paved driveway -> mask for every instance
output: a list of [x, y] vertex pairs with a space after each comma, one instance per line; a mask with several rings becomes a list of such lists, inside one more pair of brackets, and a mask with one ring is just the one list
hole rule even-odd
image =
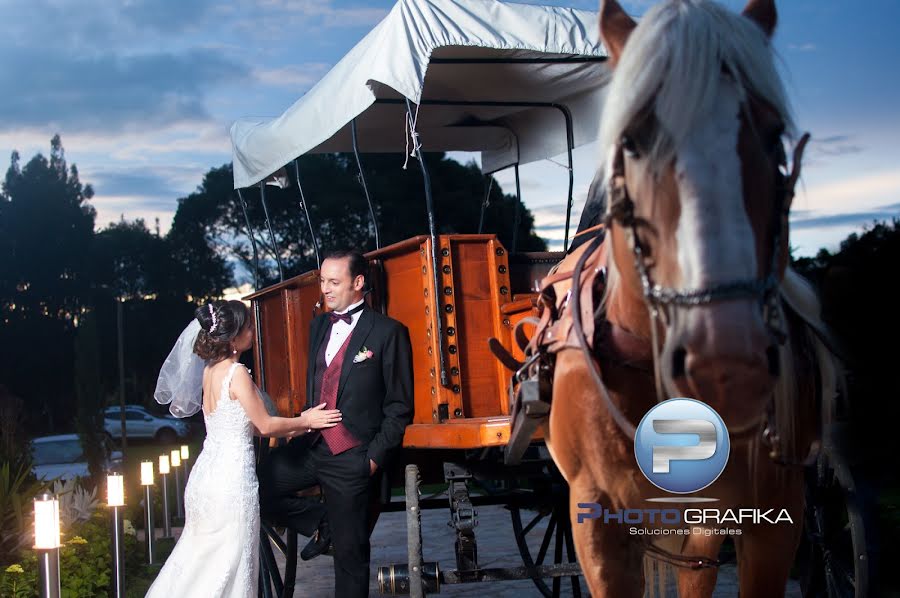
[[[479, 562], [484, 567], [514, 567], [522, 565], [515, 543], [508, 511], [501, 506], [478, 507], [479, 522], [476, 532]], [[376, 574], [378, 566], [406, 562], [406, 514], [402, 513], [386, 513], [381, 516], [372, 536], [372, 563], [370, 596], [379, 596]], [[447, 526], [449, 510], [430, 510], [423, 512], [423, 552], [426, 561], [436, 561], [445, 569], [455, 569], [454, 543], [455, 537], [453, 530]], [[299, 562], [295, 597], [327, 598], [333, 597], [333, 572], [331, 556], [321, 556], [311, 561]], [[483, 598], [524, 598], [540, 595], [530, 580], [519, 581], [465, 584], [441, 587], [440, 596]], [[715, 597], [737, 597], [735, 565], [724, 565], [720, 571]], [[796, 583], [790, 582], [786, 596], [797, 598], [801, 595]], [[567, 579], [564, 586], [566, 596], [572, 596], [571, 585]], [[543, 534], [532, 533], [538, 543]], [[583, 596], [587, 596], [586, 587], [582, 584]], [[531, 553], [538, 552], [536, 545]], [[302, 537], [300, 547], [306, 542]]]

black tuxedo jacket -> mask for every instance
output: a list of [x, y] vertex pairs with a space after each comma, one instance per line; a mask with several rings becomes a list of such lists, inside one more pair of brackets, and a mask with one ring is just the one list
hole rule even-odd
[[[367, 305], [361, 312], [359, 319], [352, 331], [339, 379], [337, 407], [342, 413], [342, 421], [353, 436], [368, 446], [368, 458], [383, 467], [388, 452], [400, 446], [406, 426], [412, 422], [414, 405], [411, 348], [408, 330], [404, 325], [371, 309]], [[330, 326], [327, 313], [312, 320], [307, 375], [307, 407], [313, 406], [313, 381], [315, 374], [316, 360], [323, 343], [328, 343]], [[372, 357], [356, 363], [354, 359], [363, 348], [373, 352]]]

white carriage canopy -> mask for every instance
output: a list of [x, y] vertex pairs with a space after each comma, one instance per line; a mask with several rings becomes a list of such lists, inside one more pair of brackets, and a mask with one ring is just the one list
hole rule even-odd
[[265, 179], [302, 154], [352, 151], [351, 122], [356, 119], [359, 152], [403, 152], [407, 146], [405, 97], [419, 106], [416, 125], [423, 151], [481, 151], [483, 173], [556, 156], [567, 151], [566, 112], [572, 119], [571, 149], [596, 139], [604, 90], [609, 77], [606, 53], [599, 40], [598, 13], [555, 7], [507, 3], [494, 0], [399, 0], [387, 16], [312, 88], [279, 117], [269, 119], [240, 119], [231, 128], [235, 188], [249, 187]]

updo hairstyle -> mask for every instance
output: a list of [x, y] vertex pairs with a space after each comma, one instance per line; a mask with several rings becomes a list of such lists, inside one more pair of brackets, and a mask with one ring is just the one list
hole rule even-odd
[[241, 301], [233, 300], [228, 301], [216, 300], [198, 307], [195, 312], [195, 316], [201, 327], [193, 348], [194, 352], [206, 361], [218, 362], [228, 357], [233, 353], [232, 341], [245, 327], [249, 321], [249, 310]]

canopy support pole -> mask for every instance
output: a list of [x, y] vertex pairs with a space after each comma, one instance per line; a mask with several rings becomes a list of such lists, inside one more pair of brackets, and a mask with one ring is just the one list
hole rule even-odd
[[359, 173], [360, 181], [364, 191], [368, 206], [371, 220], [373, 226], [375, 239], [375, 249], [381, 249], [378, 223], [376, 219], [373, 204], [367, 187], [366, 180], [361, 161], [358, 148], [357, 129], [356, 119], [351, 119], [351, 136], [354, 155], [357, 163]]
[[284, 275], [280, 252], [272, 226], [267, 207], [267, 203], [265, 197], [265, 185], [264, 181], [259, 183], [261, 201], [263, 208], [267, 227], [272, 245], [272, 250], [275, 257], [278, 269], [280, 282], [284, 281]]
[[[421, 149], [421, 144], [414, 144], [416, 156], [419, 161], [424, 183], [428, 222], [431, 245], [431, 255], [434, 291], [432, 298], [436, 324], [440, 367], [440, 380], [442, 386], [449, 387], [450, 384], [445, 352], [443, 328], [443, 324], [439, 300], [440, 286], [438, 260], [437, 261], [438, 241], [435, 220], [435, 214], [430, 177], [425, 162], [423, 153]], [[410, 119], [411, 129], [410, 133], [414, 138], [418, 133], [411, 127], [416, 124], [412, 120], [415, 113], [412, 108], [412, 103], [408, 98], [404, 98], [406, 103], [407, 111], [407, 118]]]
[[253, 229], [249, 217], [248, 206], [242, 195], [241, 190], [237, 188], [237, 194], [239, 198], [248, 232], [248, 236], [250, 240], [253, 254], [254, 264], [254, 282], [255, 290], [259, 290], [260, 286], [260, 273], [258, 249]]
[[493, 183], [493, 175], [491, 174], [486, 175], [488, 183], [485, 189], [485, 193], [483, 201], [481, 205], [480, 216], [478, 230], [478, 234], [482, 234], [483, 230], [485, 213], [490, 201], [490, 195]]
[[521, 195], [519, 169], [518, 163], [514, 165], [515, 182], [516, 188], [516, 198], [514, 208], [514, 219], [511, 248], [509, 253], [515, 253], [517, 249], [517, 244], [518, 230], [520, 225], [521, 213]]
[[[259, 359], [259, 366], [257, 374], [257, 381], [260, 388], [265, 392], [266, 386], [265, 370], [263, 354], [261, 312], [260, 306], [258, 300], [254, 300], [253, 304], [255, 323], [256, 346]], [[237, 192], [240, 201], [252, 248], [254, 260], [254, 280], [255, 290], [259, 290], [260, 286], [260, 277], [259, 258], [257, 244], [249, 216], [247, 204], [239, 188]]]
[[313, 226], [304, 193], [301, 186], [299, 166], [299, 158], [295, 158], [294, 162], [295, 176], [300, 197], [300, 206], [303, 211], [308, 224], [316, 259], [317, 268], [321, 268], [321, 263], [319, 249]]
[[[419, 105], [452, 106], [516, 107], [529, 108], [551, 108], [559, 110], [563, 115], [566, 129], [569, 182], [566, 215], [566, 223], [564, 243], [564, 250], [568, 250], [568, 242], [571, 214], [573, 203], [573, 190], [574, 184], [572, 150], [574, 146], [574, 140], [572, 118], [570, 111], [566, 105], [550, 102], [504, 101], [476, 101], [421, 99]], [[384, 104], [399, 104], [405, 100], [409, 111], [410, 101], [406, 98], [401, 99], [391, 98], [376, 99], [375, 103]], [[591, 58], [588, 62], [592, 62], [596, 60]], [[597, 62], [603, 59], [596, 59]]]
[[568, 177], [568, 193], [566, 215], [565, 233], [563, 251], [568, 251], [569, 241], [570, 220], [573, 203], [573, 188], [574, 184], [573, 163], [572, 151], [574, 146], [574, 139], [572, 117], [570, 112], [566, 107], [562, 111], [565, 119], [567, 139]]

